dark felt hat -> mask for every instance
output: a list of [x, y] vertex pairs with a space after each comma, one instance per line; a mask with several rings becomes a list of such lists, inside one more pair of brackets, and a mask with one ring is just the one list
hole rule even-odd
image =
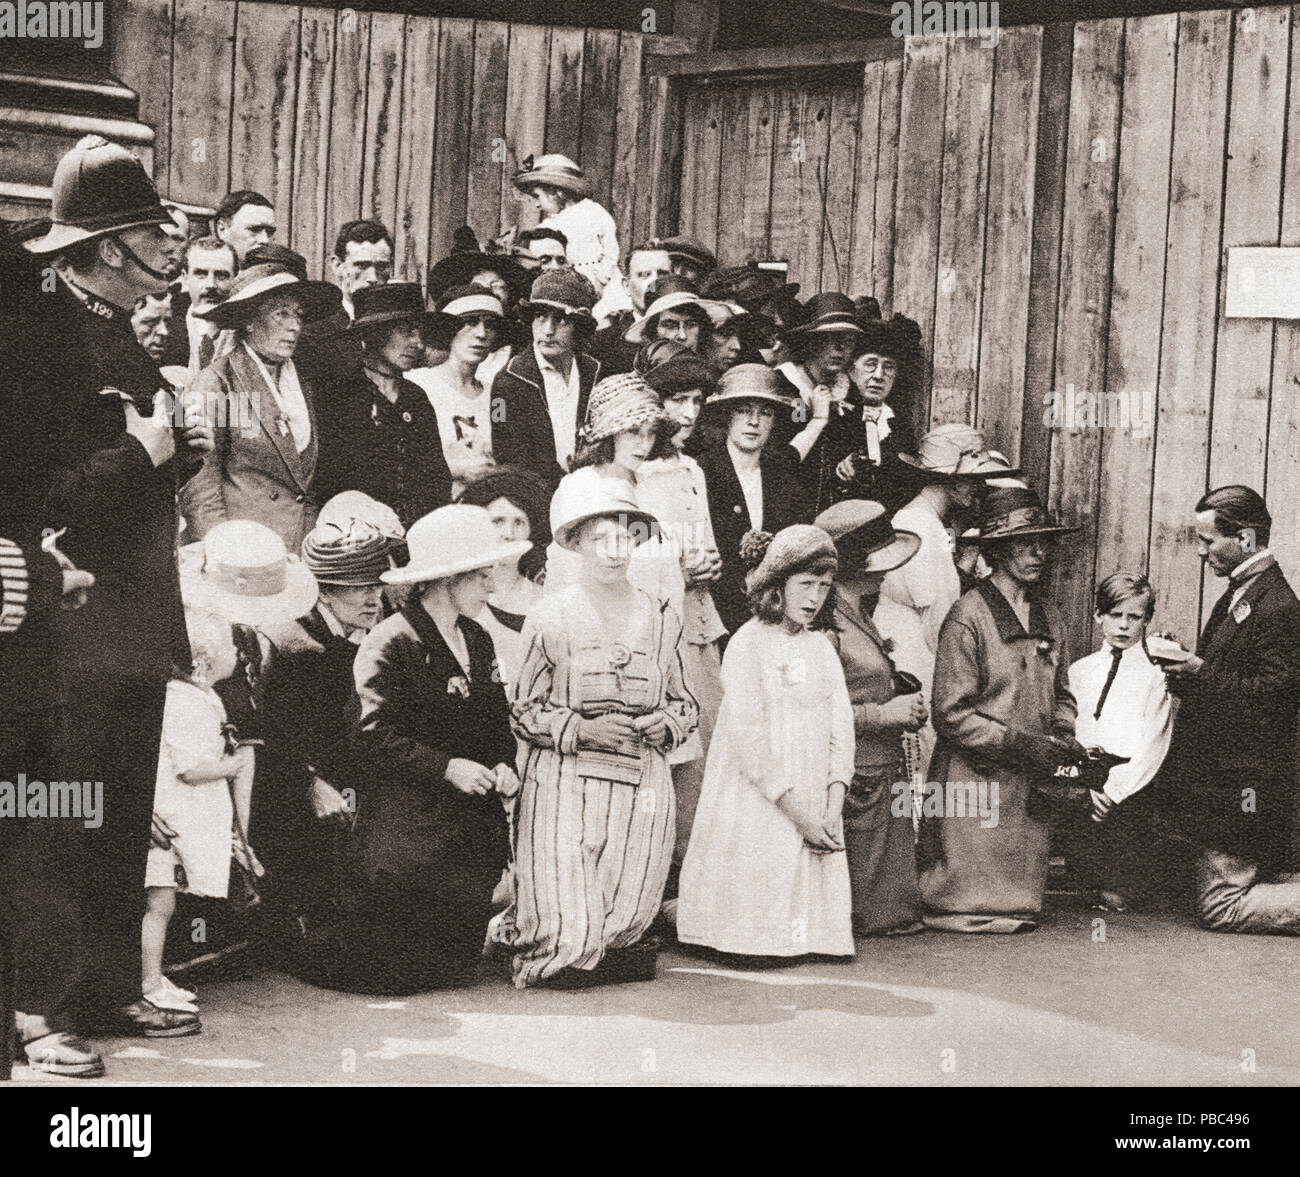
[[425, 329], [434, 323], [436, 317], [426, 310], [420, 284], [396, 282], [359, 289], [353, 295], [354, 319], [349, 330], [358, 331], [382, 324], [410, 321]]
[[995, 487], [988, 492], [981, 509], [978, 542], [981, 544], [1036, 535], [1061, 535], [1077, 531], [1077, 527], [1061, 525], [1045, 510], [1035, 490], [1027, 487]]
[[500, 275], [510, 291], [509, 299], [512, 306], [527, 294], [533, 275], [509, 254], [487, 252], [480, 248], [472, 230], [464, 226], [454, 232], [452, 251], [433, 266], [428, 273], [426, 285], [429, 297], [435, 300], [450, 288], [470, 283], [477, 272], [491, 271]]

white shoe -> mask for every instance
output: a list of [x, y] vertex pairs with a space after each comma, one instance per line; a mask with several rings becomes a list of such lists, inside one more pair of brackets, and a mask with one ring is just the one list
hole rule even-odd
[[177, 986], [167, 977], [163, 976], [161, 982], [161, 990], [168, 992], [178, 999], [192, 1003], [197, 1002], [197, 996], [196, 992]]
[[197, 1014], [198, 1010], [194, 1002], [181, 999], [165, 988], [160, 986], [152, 992], [143, 994], [144, 999], [160, 1009]]

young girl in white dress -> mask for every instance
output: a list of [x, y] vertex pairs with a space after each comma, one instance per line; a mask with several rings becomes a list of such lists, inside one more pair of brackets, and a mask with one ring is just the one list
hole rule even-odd
[[[677, 921], [678, 940], [734, 955], [785, 959], [809, 955], [853, 956], [850, 880], [840, 813], [855, 761], [853, 714], [839, 659], [824, 632], [832, 612], [831, 585], [837, 557], [831, 537], [816, 527], [796, 524], [775, 535], [746, 583], [755, 615], [732, 636], [722, 662], [723, 702], [709, 751], [701, 796], [681, 874]], [[750, 532], [743, 546], [752, 563], [769, 537]]]

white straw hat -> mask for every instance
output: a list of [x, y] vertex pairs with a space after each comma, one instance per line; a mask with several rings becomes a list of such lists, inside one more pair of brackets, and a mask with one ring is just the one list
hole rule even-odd
[[405, 534], [409, 558], [407, 565], [381, 573], [381, 578], [385, 583], [402, 584], [439, 580], [522, 556], [532, 546], [530, 540], [503, 541], [491, 521], [491, 516], [485, 508], [463, 504], [455, 504], [439, 508], [417, 520]]
[[182, 594], [187, 607], [205, 606], [234, 622], [257, 626], [280, 620], [293, 620], [307, 613], [318, 599], [317, 581], [296, 555], [289, 554], [278, 533], [254, 521], [237, 519], [218, 524], [199, 542], [182, 547], [179, 556]]

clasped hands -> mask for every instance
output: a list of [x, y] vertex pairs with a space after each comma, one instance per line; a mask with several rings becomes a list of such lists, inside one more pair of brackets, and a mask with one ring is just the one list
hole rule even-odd
[[608, 751], [619, 751], [641, 742], [664, 751], [671, 741], [671, 731], [665, 713], [660, 709], [641, 716], [632, 716], [616, 712], [579, 720], [577, 742], [580, 747]]
[[846, 785], [836, 781], [829, 786], [824, 803], [820, 802], [815, 790], [797, 787], [789, 789], [777, 799], [777, 807], [793, 824], [807, 846], [815, 852], [822, 854], [844, 851], [845, 846], [840, 825]]
[[473, 796], [483, 796], [495, 790], [504, 799], [509, 799], [517, 795], [522, 785], [513, 767], [501, 762], [491, 769], [471, 760], [460, 758], [451, 758], [443, 775], [447, 782], [460, 792]]

